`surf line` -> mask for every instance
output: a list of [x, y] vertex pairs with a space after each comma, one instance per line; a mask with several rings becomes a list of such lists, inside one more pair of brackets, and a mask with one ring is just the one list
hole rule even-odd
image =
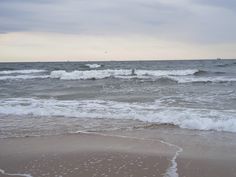
[[170, 161], [171, 163], [167, 169], [166, 170], [163, 177], [179, 177], [177, 165], [177, 163], [176, 161], [181, 152], [183, 152], [183, 148], [180, 147], [176, 145], [160, 139], [160, 140], [149, 139], [141, 138], [132, 137], [119, 135], [110, 135], [101, 133], [91, 132], [82, 131], [78, 131], [75, 133], [88, 134], [104, 136], [115, 137], [119, 138], [123, 138], [137, 140], [146, 141], [159, 142], [173, 148], [177, 149], [175, 153], [175, 154]]
[[0, 169], [0, 174], [6, 175], [9, 176], [15, 176], [28, 177], [34, 177], [32, 175], [28, 174], [12, 173], [8, 173], [6, 172], [2, 169]]
[[177, 170], [177, 164], [176, 160], [179, 155], [183, 150], [184, 149], [174, 144], [172, 144], [168, 142], [160, 140], [160, 142], [167, 145], [171, 147], [175, 147], [177, 150], [175, 154], [171, 160], [170, 159], [171, 165], [167, 169], [164, 175], [164, 177], [179, 177], [178, 173], [177, 172], [178, 168]]

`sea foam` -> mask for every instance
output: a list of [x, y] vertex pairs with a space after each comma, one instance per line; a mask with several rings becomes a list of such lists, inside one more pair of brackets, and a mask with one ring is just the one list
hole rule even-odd
[[0, 80], [21, 80], [36, 79], [41, 79], [50, 78], [50, 76], [48, 75], [19, 75], [15, 76], [7, 75], [5, 76], [0, 76]]
[[126, 69], [122, 69], [116, 70], [109, 69], [105, 70], [98, 70], [80, 71], [78, 70], [70, 72], [67, 72], [63, 70], [56, 71], [52, 71], [50, 76], [52, 77], [50, 78], [56, 78], [64, 80], [77, 80], [96, 79], [102, 79], [110, 77], [126, 79], [135, 78], [142, 78], [166, 76], [181, 76], [192, 75], [197, 72], [199, 71], [197, 70], [148, 70], [136, 70]]
[[46, 70], [31, 69], [27, 70], [10, 70], [0, 71], [0, 74], [3, 74], [1, 75], [6, 74], [26, 74], [35, 73], [39, 73], [46, 72]]
[[86, 64], [86, 66], [92, 69], [101, 67], [101, 65], [99, 64]]
[[44, 99], [22, 98], [14, 98], [12, 99], [4, 99], [0, 100], [0, 114], [5, 115], [17, 115], [41, 117], [47, 116], [49, 117], [58, 116], [79, 118], [98, 119], [116, 119], [137, 120], [157, 124], [170, 124], [178, 126], [182, 128], [201, 130], [210, 130], [221, 131], [236, 132], [236, 118], [235, 120], [236, 111], [234, 110], [199, 109], [193, 108], [187, 108], [166, 106], [159, 102], [160, 101], [145, 103], [128, 103], [112, 101], [96, 100], [66, 100]]
[[0, 169], [0, 174], [2, 174], [8, 176], [16, 176], [20, 177], [18, 176], [25, 177], [34, 177], [32, 175], [28, 174], [14, 173], [9, 173], [5, 172], [5, 170]]
[[80, 71], [78, 70], [70, 72], [67, 72], [63, 70], [56, 71], [52, 71], [50, 77], [53, 78], [57, 78], [63, 80], [79, 80], [96, 79], [102, 79], [110, 77], [114, 76], [113, 77], [121, 75], [127, 75], [127, 76], [131, 74], [131, 70], [112, 70], [108, 69], [106, 70], [94, 70]]
[[[46, 70], [25, 70], [5, 71], [1, 71], [2, 73], [0, 77], [0, 80], [16, 80], [39, 79], [45, 79], [49, 78], [49, 79], [72, 80], [87, 80], [104, 79], [108, 78], [125, 79], [138, 79], [156, 81], [172, 81], [180, 84], [189, 83], [217, 83], [232, 82], [236, 82], [236, 78], [227, 76], [206, 76], [202, 75], [198, 76], [200, 71], [202, 74], [202, 71], [197, 69], [175, 70], [142, 70], [136, 69], [138, 70], [124, 69], [107, 69], [105, 70], [77, 70], [71, 71], [59, 70], [51, 71], [50, 75], [44, 74], [38, 74], [36, 73], [46, 72]], [[10, 75], [12, 74], [19, 74], [17, 75]], [[203, 71], [206, 72], [208, 71]]]
[[199, 82], [204, 83], [210, 82], [208, 83], [213, 83], [230, 82], [236, 82], [236, 78], [224, 76], [208, 77], [199, 77], [191, 76], [179, 77], [173, 76], [169, 76], [165, 78], [175, 81], [179, 83], [195, 83]]

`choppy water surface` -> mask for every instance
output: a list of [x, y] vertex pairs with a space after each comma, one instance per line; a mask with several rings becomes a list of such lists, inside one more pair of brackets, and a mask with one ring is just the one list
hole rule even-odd
[[126, 62], [74, 62], [52, 63], [0, 63], [0, 136], [4, 137], [32, 135], [59, 134], [80, 131], [98, 131], [120, 129], [124, 130], [139, 127], [148, 127], [152, 125], [174, 125], [180, 128], [233, 132], [236, 132], [236, 60], [210, 60], [206, 61], [148, 61]]

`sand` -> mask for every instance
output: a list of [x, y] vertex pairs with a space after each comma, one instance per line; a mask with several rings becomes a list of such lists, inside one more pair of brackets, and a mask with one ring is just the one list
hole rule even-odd
[[161, 140], [149, 140], [111, 136], [105, 136], [94, 134], [80, 134], [51, 136], [43, 137], [8, 138], [0, 140], [0, 169], [5, 170], [0, 172], [1, 177], [17, 176], [34, 177], [146, 177], [171, 176], [175, 177], [179, 176], [184, 177], [211, 177], [236, 176], [236, 159], [222, 159], [196, 158], [192, 155], [190, 159], [182, 153], [180, 147], [170, 144]]

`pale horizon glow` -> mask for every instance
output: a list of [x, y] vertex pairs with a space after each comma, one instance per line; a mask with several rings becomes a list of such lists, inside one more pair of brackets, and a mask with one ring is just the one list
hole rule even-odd
[[[2, 0], [0, 3], [0, 19], [2, 23], [0, 25], [0, 62], [39, 61], [70, 61], [137, 60], [163, 60], [186, 59], [212, 59], [219, 58], [232, 59], [236, 58], [236, 23], [234, 19], [236, 18], [236, 4], [233, 0], [228, 0], [224, 2], [209, 0], [204, 1], [190, 0], [165, 1], [161, 0], [129, 0], [125, 1], [121, 0], [103, 0], [99, 3], [93, 0], [84, 1], [68, 0], [69, 1], [61, 0], [57, 1], [51, 0], [41, 0], [37, 2], [30, 0], [25, 1], [15, 0], [10, 1]], [[133, 7], [133, 12], [130, 11], [131, 6]]]

